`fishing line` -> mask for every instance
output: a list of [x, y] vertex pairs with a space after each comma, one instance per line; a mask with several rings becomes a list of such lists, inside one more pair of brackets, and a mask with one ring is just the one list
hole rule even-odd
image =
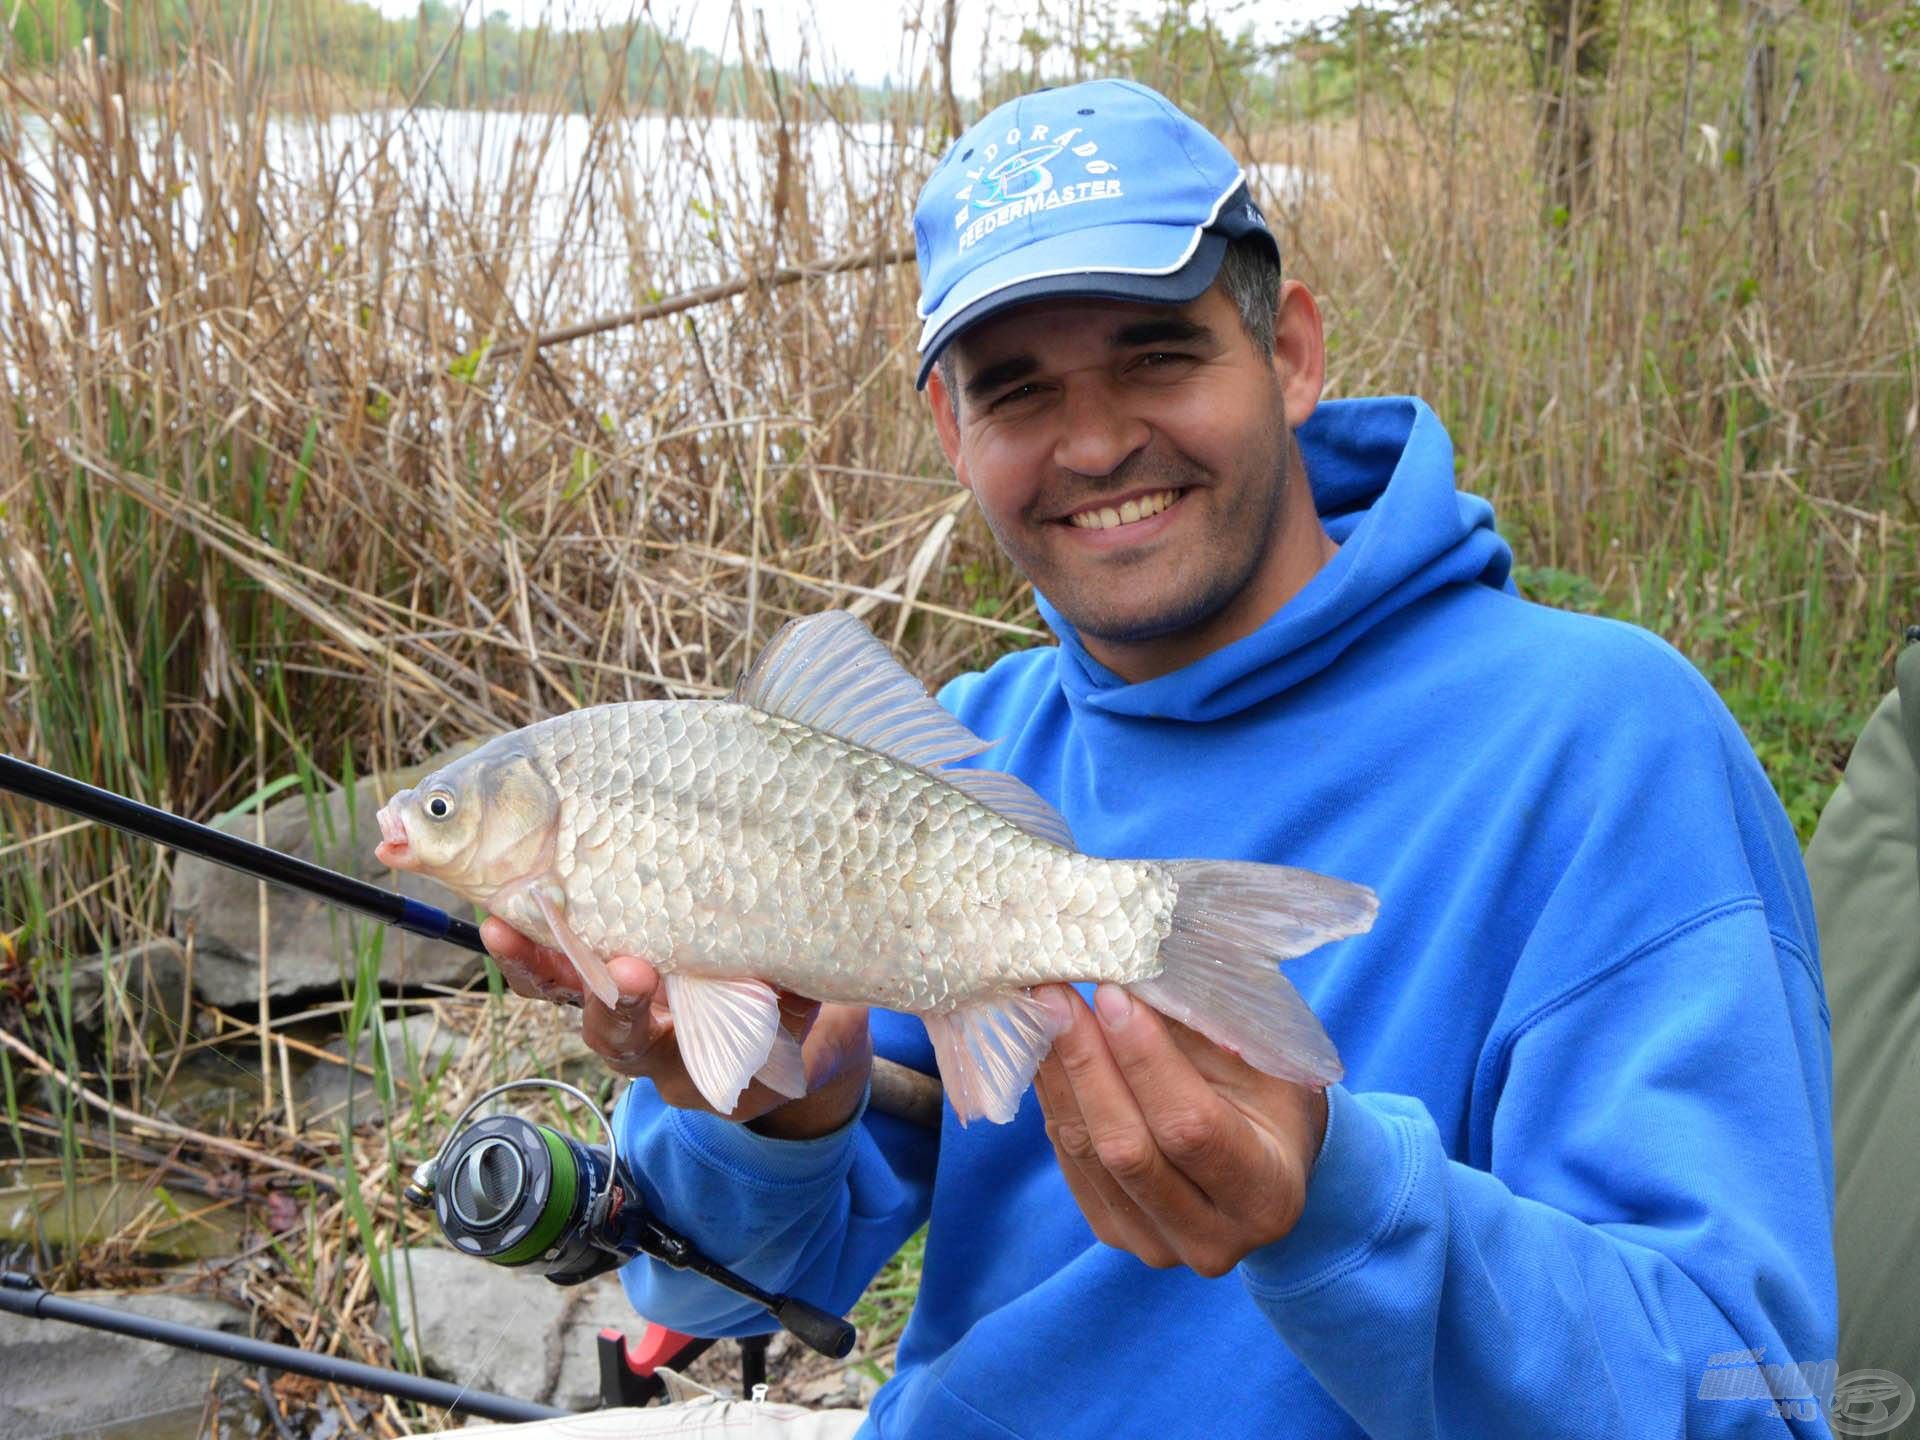
[[[503, 1320], [499, 1331], [470, 1369], [475, 1371], [476, 1376], [483, 1374], [487, 1363], [507, 1334], [522, 1317], [509, 1310]], [[439, 1417], [440, 1422], [444, 1423], [453, 1415], [461, 1400], [475, 1388], [476, 1381], [471, 1379], [461, 1383], [460, 1390]], [[411, 1302], [411, 1278], [409, 1274], [409, 1309], [413, 1308]], [[420, 1339], [416, 1333], [414, 1338], [417, 1345]]]

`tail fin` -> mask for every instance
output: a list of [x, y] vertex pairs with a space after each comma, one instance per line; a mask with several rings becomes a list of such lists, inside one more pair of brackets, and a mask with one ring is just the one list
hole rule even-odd
[[1329, 941], [1367, 932], [1379, 907], [1375, 894], [1366, 887], [1299, 869], [1246, 862], [1188, 861], [1167, 863], [1177, 886], [1171, 932], [1161, 941], [1162, 973], [1126, 987], [1152, 1007], [1235, 1052], [1258, 1070], [1320, 1087], [1342, 1078], [1343, 1070], [1335, 1048], [1316, 1017], [1276, 965]]

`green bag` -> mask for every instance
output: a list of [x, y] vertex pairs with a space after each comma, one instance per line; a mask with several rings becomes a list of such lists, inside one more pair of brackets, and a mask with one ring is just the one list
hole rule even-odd
[[1805, 857], [1817, 909], [1824, 976], [1832, 1020], [1836, 1201], [1835, 1240], [1840, 1306], [1839, 1374], [1868, 1368], [1891, 1372], [1920, 1388], [1920, 1115], [1920, 643], [1909, 643], [1897, 662], [1897, 689], [1886, 697], [1861, 733], [1838, 788], [1822, 815]]

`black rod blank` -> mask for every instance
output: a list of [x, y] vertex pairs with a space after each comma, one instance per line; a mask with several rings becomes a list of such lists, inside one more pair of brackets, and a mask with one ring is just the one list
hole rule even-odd
[[56, 1320], [297, 1374], [447, 1410], [508, 1422], [524, 1422], [564, 1417], [574, 1412], [283, 1345], [72, 1300], [46, 1291], [28, 1274], [0, 1271], [0, 1310], [40, 1319]]
[[205, 859], [274, 884], [301, 891], [425, 938], [445, 941], [477, 953], [485, 953], [477, 926], [429, 905], [338, 872], [11, 757], [0, 754], [0, 788]]

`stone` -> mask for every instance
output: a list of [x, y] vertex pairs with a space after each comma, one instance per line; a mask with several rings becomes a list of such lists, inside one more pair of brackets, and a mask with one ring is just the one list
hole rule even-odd
[[[470, 1038], [427, 1013], [417, 1013], [385, 1024], [386, 1047], [391, 1060], [391, 1072], [397, 1091], [411, 1090], [415, 1076], [423, 1083], [432, 1080], [444, 1064], [459, 1060], [469, 1051]], [[331, 1125], [336, 1111], [343, 1114], [351, 1091], [356, 1120], [376, 1119], [381, 1111], [374, 1077], [355, 1068], [316, 1061], [296, 1084], [303, 1124], [319, 1122]], [[371, 1030], [361, 1036], [354, 1056], [358, 1064], [372, 1067], [375, 1052]], [[348, 1049], [344, 1036], [323, 1047], [330, 1054], [344, 1058]]]
[[[487, 1391], [579, 1411], [599, 1404], [597, 1335], [610, 1326], [634, 1341], [647, 1326], [628, 1301], [615, 1273], [572, 1287], [557, 1287], [531, 1271], [510, 1271], [446, 1248], [419, 1247], [395, 1253], [395, 1282], [405, 1311], [411, 1270], [411, 1304], [420, 1324], [408, 1328], [426, 1369], [447, 1379]], [[859, 1366], [815, 1354], [783, 1332], [772, 1336], [767, 1358], [771, 1398], [818, 1407], [867, 1406], [879, 1384]], [[740, 1393], [741, 1353], [738, 1344], [723, 1340], [683, 1368], [688, 1377], [724, 1394]], [[891, 1348], [882, 1357], [890, 1370]]]
[[[356, 970], [356, 943], [380, 945], [380, 975], [390, 985], [462, 984], [480, 970], [480, 957], [458, 947], [413, 936], [299, 892], [268, 885], [268, 997], [297, 997], [349, 988]], [[413, 873], [397, 874], [377, 864], [373, 854], [380, 837], [375, 816], [382, 801], [444, 763], [445, 756], [428, 764], [364, 777], [350, 791], [339, 786], [313, 804], [302, 794], [269, 805], [264, 816], [264, 842], [268, 847], [382, 886], [467, 918], [471, 910], [436, 883]], [[202, 1000], [223, 1008], [238, 1009], [257, 1004], [260, 960], [258, 899], [261, 881], [195, 856], [181, 855], [176, 862], [172, 895], [175, 936], [195, 935], [193, 987]], [[252, 813], [229, 820], [224, 828], [247, 840], [259, 839]]]
[[[113, 952], [96, 954], [74, 965], [71, 978], [74, 1024], [91, 1030], [103, 1026], [106, 996], [103, 976], [111, 975], [116, 982], [116, 995], [125, 995], [126, 1013], [142, 1028], [163, 1023], [170, 1029], [177, 1029], [185, 1012], [186, 970], [184, 948], [172, 937], [160, 937]], [[59, 972], [48, 972], [41, 982], [50, 995], [63, 982]]]
[[599, 1402], [596, 1335], [606, 1325], [635, 1337], [646, 1324], [636, 1315], [614, 1273], [571, 1287], [556, 1286], [532, 1271], [505, 1269], [446, 1248], [416, 1247], [394, 1253], [395, 1286], [404, 1317], [410, 1307], [418, 1329], [410, 1319], [404, 1328], [427, 1370], [455, 1382], [494, 1393], [571, 1409], [587, 1409]]
[[[0, 1376], [4, 1376], [4, 1403], [0, 1403], [0, 1440], [32, 1440], [75, 1434], [183, 1411], [199, 1412], [215, 1370], [226, 1376], [235, 1372], [235, 1362], [56, 1320], [0, 1313]], [[219, 1300], [182, 1294], [95, 1295], [71, 1297], [168, 1321], [244, 1334], [248, 1330], [248, 1313]]]

